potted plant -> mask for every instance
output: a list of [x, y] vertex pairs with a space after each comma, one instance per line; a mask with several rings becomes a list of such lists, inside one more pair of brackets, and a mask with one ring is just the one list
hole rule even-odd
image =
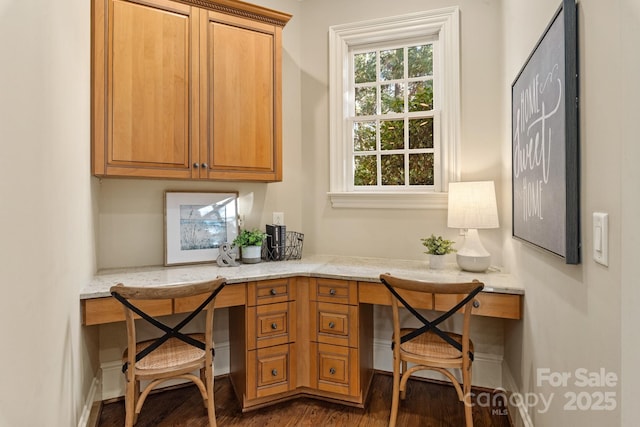
[[261, 261], [261, 247], [263, 242], [266, 237], [266, 234], [258, 229], [253, 229], [251, 230], [243, 229], [233, 241], [233, 245], [241, 249], [242, 263], [257, 263]]
[[445, 239], [441, 236], [435, 236], [433, 233], [430, 237], [421, 239], [422, 243], [427, 249], [426, 254], [429, 254], [430, 258], [429, 264], [431, 269], [444, 269], [444, 255], [456, 252], [456, 251], [453, 247], [454, 241]]

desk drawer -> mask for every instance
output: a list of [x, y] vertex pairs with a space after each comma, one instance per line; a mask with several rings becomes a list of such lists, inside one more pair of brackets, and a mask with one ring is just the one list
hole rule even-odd
[[359, 385], [358, 382], [358, 350], [353, 348], [317, 343], [311, 343], [312, 359], [312, 386], [318, 390], [350, 396], [358, 396]]
[[[522, 315], [521, 310], [521, 295], [511, 294], [481, 292], [476, 296], [474, 308], [471, 314], [510, 319], [520, 319]], [[435, 296], [435, 310], [446, 311], [463, 298], [461, 295], [450, 295], [440, 294]]]
[[[359, 282], [359, 302], [361, 303], [381, 305], [386, 305], [390, 306], [392, 303], [392, 295], [386, 287], [382, 283], [376, 282]], [[405, 300], [415, 308], [426, 309], [434, 309], [433, 298], [433, 294], [428, 294], [404, 290], [400, 290], [399, 293]]]
[[295, 379], [291, 378], [291, 373], [295, 371], [291, 369], [293, 346], [287, 344], [283, 345], [250, 351], [248, 353], [248, 364], [249, 374], [247, 377], [248, 386], [247, 395], [249, 399], [259, 398], [289, 391], [295, 388]]
[[319, 278], [317, 279], [312, 279], [313, 282], [311, 300], [354, 305], [358, 305], [358, 295], [357, 282], [341, 280]]
[[247, 289], [247, 305], [249, 306], [269, 304], [288, 301], [295, 300], [295, 286], [292, 286], [292, 282], [287, 279], [274, 279], [272, 280], [268, 280], [249, 283]]
[[[83, 324], [88, 325], [102, 324], [106, 323], [124, 321], [125, 317], [122, 304], [112, 297], [105, 297], [103, 298], [88, 299], [83, 300], [84, 308], [84, 315]], [[172, 299], [132, 301], [138, 307], [151, 316], [159, 316], [172, 314]]]
[[318, 342], [344, 346], [357, 347], [358, 343], [358, 306], [310, 301], [310, 325], [311, 335]]
[[294, 318], [296, 311], [295, 306], [295, 302], [285, 302], [281, 303], [247, 307], [247, 346], [249, 350], [283, 344], [295, 341], [295, 327], [296, 323]]
[[[243, 282], [236, 284], [227, 284], [216, 297], [215, 308], [219, 308], [233, 306], [244, 305], [246, 298], [246, 286]], [[174, 313], [179, 313], [190, 312], [196, 309], [208, 296], [207, 294], [193, 296], [174, 299]]]

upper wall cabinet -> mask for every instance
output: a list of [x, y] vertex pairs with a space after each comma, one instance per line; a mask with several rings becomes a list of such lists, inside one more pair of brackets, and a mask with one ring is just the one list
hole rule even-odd
[[281, 73], [281, 31], [291, 15], [233, 0], [182, 0], [178, 2], [166, 0], [93, 0], [92, 101], [92, 171], [97, 176], [254, 181], [278, 181], [282, 180]]

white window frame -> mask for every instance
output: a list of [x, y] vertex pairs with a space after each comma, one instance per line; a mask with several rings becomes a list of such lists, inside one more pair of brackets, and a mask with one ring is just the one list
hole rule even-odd
[[[460, 110], [459, 7], [447, 8], [330, 27], [329, 31], [330, 137], [330, 190], [328, 194], [334, 208], [391, 208], [414, 209], [446, 209], [448, 182], [459, 181]], [[363, 45], [404, 40], [419, 37], [437, 37], [439, 57], [434, 59], [434, 64], [439, 64], [438, 74], [443, 77], [434, 89], [440, 91], [442, 104], [438, 112], [440, 139], [440, 175], [436, 179], [434, 191], [353, 191], [349, 186], [351, 169], [348, 165], [351, 160], [351, 129], [349, 125], [349, 103], [351, 86], [350, 59], [350, 50]]]

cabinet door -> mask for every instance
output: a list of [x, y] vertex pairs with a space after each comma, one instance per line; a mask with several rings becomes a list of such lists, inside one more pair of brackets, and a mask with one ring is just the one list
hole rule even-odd
[[263, 280], [255, 282], [249, 282], [247, 289], [247, 305], [250, 306], [270, 304], [295, 300], [296, 298], [295, 292], [296, 288], [287, 278], [281, 279]]
[[361, 396], [359, 392], [359, 379], [358, 350], [348, 347], [338, 346], [319, 343], [311, 343], [312, 371], [311, 379], [312, 386], [318, 390], [346, 395], [356, 397]]
[[201, 29], [201, 101], [207, 108], [201, 108], [201, 128], [200, 132], [201, 146], [200, 156], [207, 159], [206, 177], [212, 179], [278, 181], [282, 179], [281, 157], [280, 78], [281, 27], [209, 11]]
[[249, 307], [247, 309], [247, 349], [263, 348], [295, 341], [296, 309], [295, 302], [280, 303]]
[[358, 306], [310, 301], [310, 331], [311, 335], [315, 341], [330, 344], [345, 346], [358, 348]]
[[[197, 116], [192, 121], [190, 111], [197, 111], [197, 67], [191, 67], [198, 54], [198, 9], [179, 3], [162, 0], [147, 0], [143, 2], [119, 0], [95, 0], [96, 14], [94, 21], [94, 132], [94, 174], [101, 175], [192, 178], [191, 140], [198, 135]], [[103, 29], [99, 22], [107, 22]], [[101, 14], [105, 20], [99, 21]]]
[[311, 299], [317, 301], [332, 303], [356, 305], [358, 304], [358, 287], [357, 282], [336, 279], [320, 278], [314, 278], [312, 281], [314, 290]]

